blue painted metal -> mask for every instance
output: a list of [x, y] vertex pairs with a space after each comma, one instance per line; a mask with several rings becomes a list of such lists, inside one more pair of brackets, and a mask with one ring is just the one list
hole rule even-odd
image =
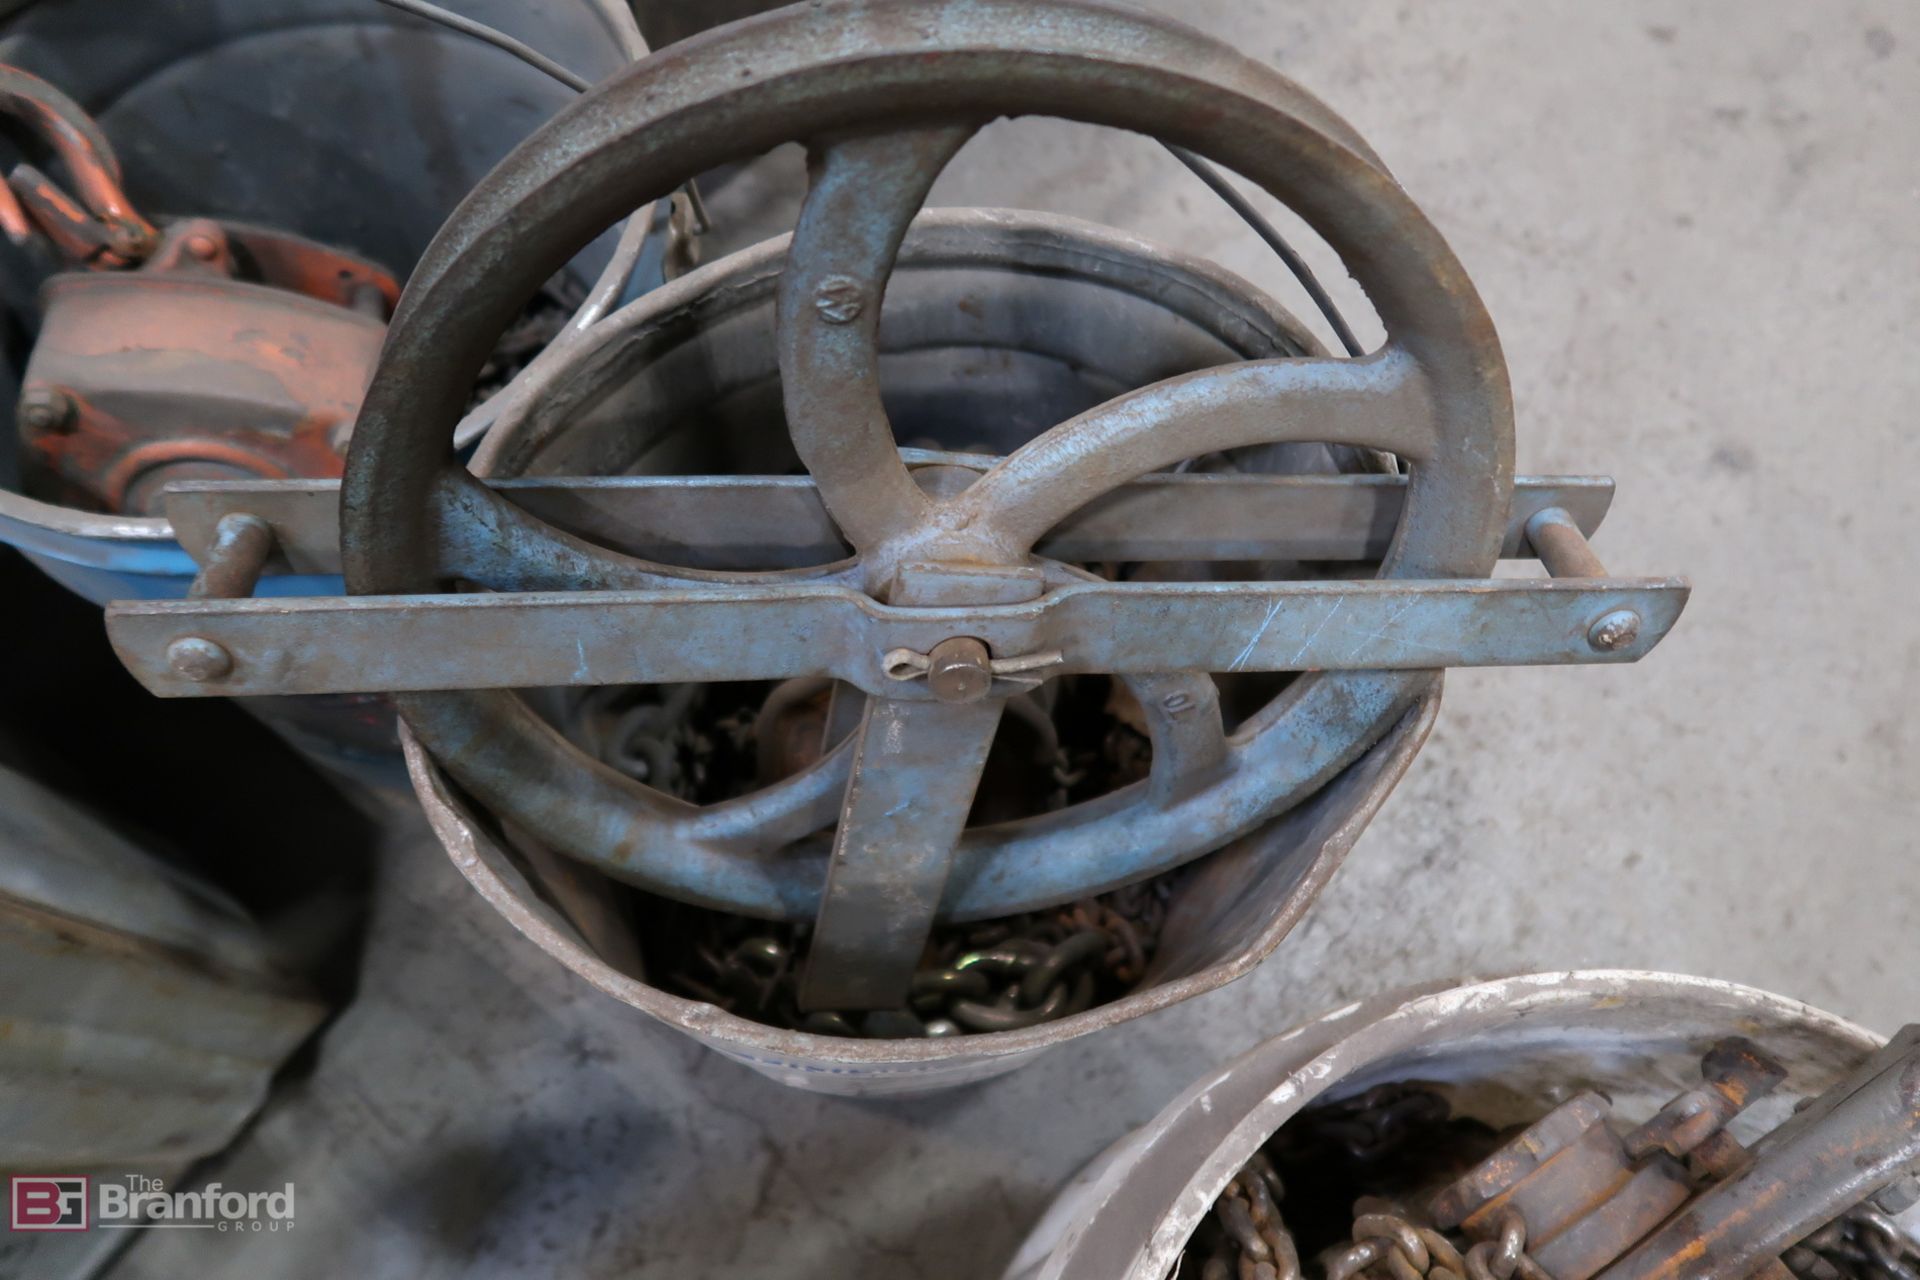
[[[161, 519], [78, 515], [13, 495], [0, 495], [0, 543], [11, 545], [66, 588], [98, 605], [118, 600], [183, 600], [200, 568]], [[274, 597], [336, 596], [344, 593], [344, 583], [338, 574], [288, 574], [262, 579], [255, 594]], [[100, 526], [98, 532], [74, 530], [73, 524]]]
[[[1388, 553], [1407, 494], [1407, 476], [1381, 474], [1300, 475], [1239, 472], [1187, 473], [1159, 472], [1137, 478], [1070, 514], [1039, 539], [1036, 554], [1067, 563], [1236, 560], [1249, 561], [1378, 561]], [[817, 569], [823, 579], [852, 553], [806, 476], [611, 475], [492, 478], [484, 482], [522, 512], [589, 543], [653, 562], [662, 580], [684, 568], [738, 570]], [[185, 482], [169, 487], [166, 507], [183, 546], [201, 556], [220, 517], [241, 511], [257, 515], [274, 527], [285, 562], [297, 572], [330, 572], [339, 570], [338, 484], [329, 480]], [[1547, 508], [1566, 511], [1584, 539], [1598, 530], [1613, 496], [1613, 482], [1605, 477], [1522, 477], [1516, 477], [1512, 511], [1501, 552], [1503, 558], [1534, 558], [1527, 521]], [[492, 516], [481, 506], [471, 526], [456, 525], [446, 537], [454, 552], [442, 569], [494, 581], [519, 572], [515, 556], [491, 544]], [[901, 450], [921, 487], [954, 486], [997, 465], [995, 456]]]

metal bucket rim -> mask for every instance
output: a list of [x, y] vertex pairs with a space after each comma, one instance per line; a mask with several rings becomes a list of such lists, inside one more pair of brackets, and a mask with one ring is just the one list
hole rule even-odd
[[1441, 680], [1437, 678], [1401, 722], [1365, 753], [1388, 752], [1377, 780], [1323, 844], [1271, 920], [1238, 953], [1198, 971], [1145, 988], [1073, 1016], [1027, 1028], [954, 1037], [901, 1039], [846, 1038], [782, 1029], [735, 1015], [706, 1003], [677, 996], [612, 967], [581, 940], [556, 925], [486, 863], [477, 846], [498, 847], [448, 785], [449, 781], [402, 722], [400, 735], [408, 772], [433, 832], [468, 883], [524, 937], [604, 993], [702, 1041], [721, 1039], [740, 1049], [778, 1055], [766, 1065], [783, 1066], [790, 1057], [843, 1066], [850, 1072], [903, 1074], [940, 1068], [960, 1057], [978, 1060], [1026, 1055], [1171, 1006], [1242, 978], [1270, 954], [1305, 914], [1404, 773], [1438, 716]]
[[[524, 393], [502, 407], [470, 463], [476, 475], [517, 474], [565, 425], [548, 419], [557, 411], [548, 394], [557, 390], [584, 400], [602, 389], [590, 381], [603, 373], [594, 361], [643, 337], [671, 347], [696, 342], [711, 326], [758, 308], [770, 310], [792, 234], [785, 231], [702, 264], [618, 308], [583, 333], [552, 361], [526, 371]], [[1214, 261], [1128, 231], [1081, 218], [1043, 211], [979, 206], [930, 207], [913, 219], [895, 273], [957, 269], [1016, 273], [1034, 268], [1019, 255], [1035, 250], [1022, 239], [1056, 238], [1055, 254], [1074, 253], [1120, 265], [1141, 276], [1151, 275], [1194, 292], [1241, 327], [1270, 332], [1309, 356], [1325, 354], [1325, 348], [1299, 318], [1251, 281]], [[1130, 282], [1089, 270], [1070, 274], [1068, 278], [1118, 289], [1177, 312], [1167, 301], [1130, 288]], [[699, 317], [698, 329], [687, 334], [653, 332], [682, 316]], [[501, 473], [510, 451], [516, 465]]]
[[[1729, 1029], [1753, 1023], [1796, 1029], [1864, 1057], [1885, 1042], [1883, 1036], [1797, 999], [1721, 979], [1637, 969], [1594, 968], [1536, 972], [1489, 979], [1465, 977], [1420, 984], [1349, 1003], [1268, 1038], [1193, 1082], [1155, 1116], [1098, 1154], [1050, 1206], [1004, 1274], [1010, 1279], [1076, 1280], [1094, 1274], [1153, 1280], [1164, 1275], [1228, 1181], [1279, 1128], [1311, 1103], [1341, 1097], [1344, 1086], [1372, 1084], [1367, 1071], [1395, 1063], [1422, 1048], [1511, 1033], [1544, 1015], [1658, 1009], [1724, 1011]], [[1081, 1242], [1124, 1223], [1142, 1224], [1125, 1232], [1135, 1241], [1131, 1265], [1116, 1269], [1115, 1248], [1075, 1257]], [[1133, 1174], [1150, 1160], [1185, 1172], [1177, 1188], [1168, 1191], [1169, 1178], [1149, 1185]], [[1197, 1158], [1184, 1148], [1214, 1139]]]

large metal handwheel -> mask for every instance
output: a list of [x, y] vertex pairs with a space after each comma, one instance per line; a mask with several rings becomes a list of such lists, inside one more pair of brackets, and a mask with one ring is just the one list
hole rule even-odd
[[[428, 253], [399, 313], [355, 437], [342, 512], [348, 586], [361, 594], [433, 590], [453, 576], [499, 591], [765, 583], [765, 575], [690, 574], [620, 556], [552, 530], [469, 478], [446, 445], [474, 372], [515, 309], [560, 262], [625, 212], [711, 167], [801, 136], [814, 146], [814, 176], [781, 283], [781, 364], [793, 442], [859, 559], [833, 575], [897, 606], [994, 605], [1036, 598], [1048, 584], [1030, 549], [1059, 520], [1121, 482], [1201, 453], [1286, 439], [1386, 448], [1414, 466], [1406, 513], [1383, 575], [1484, 576], [1499, 552], [1511, 490], [1511, 404], [1494, 330], [1456, 259], [1396, 184], [1317, 103], [1280, 77], [1174, 25], [1074, 4], [1049, 7], [1050, 40], [1035, 46], [1032, 5], [932, 6], [898, 3], [781, 12], [643, 63], [595, 92], [522, 148], [465, 204]], [[400, 709], [425, 746], [481, 798], [567, 852], [656, 891], [749, 914], [820, 918], [812, 985], [823, 1004], [891, 1002], [933, 918], [1006, 914], [1081, 895], [1179, 864], [1280, 811], [1356, 755], [1399, 714], [1423, 677], [1413, 673], [1309, 676], [1228, 743], [1205, 675], [1174, 672], [1141, 682], [1154, 745], [1154, 782], [1102, 802], [962, 836], [961, 827], [1007, 691], [963, 641], [961, 667], [872, 702], [857, 743], [794, 780], [737, 802], [694, 809], [586, 759], [504, 691], [406, 695]], [[941, 169], [978, 124], [1001, 114], [1050, 113], [1159, 135], [1242, 172], [1299, 211], [1351, 264], [1392, 338], [1365, 360], [1271, 360], [1190, 376], [1119, 400], [1048, 432], [953, 498], [930, 498], [909, 478], [879, 399], [873, 342], [886, 277], [905, 228]], [[782, 852], [839, 815], [832, 863]], [[943, 676], [975, 697], [939, 702]]]
[[[895, 1004], [933, 923], [999, 916], [1069, 901], [1179, 866], [1280, 814], [1354, 760], [1397, 720], [1441, 665], [1635, 660], [1665, 635], [1686, 597], [1683, 582], [1607, 579], [1582, 537], [1595, 520], [1559, 509], [1515, 509], [1510, 392], [1491, 320], [1442, 239], [1347, 125], [1285, 78], [1177, 24], [1069, 0], [877, 1], [787, 9], [676, 45], [598, 87], [510, 156], [449, 221], [407, 287], [354, 436], [340, 507], [339, 557], [355, 601], [264, 605], [244, 597], [275, 540], [293, 568], [334, 542], [315, 515], [320, 489], [206, 486], [173, 495], [211, 583], [190, 606], [116, 606], [109, 621], [127, 663], [158, 692], [256, 694], [342, 687], [393, 691], [420, 742], [478, 800], [565, 853], [656, 893], [751, 916], [816, 922], [801, 1000], [814, 1008]], [[1147, 133], [1236, 170], [1294, 209], [1345, 261], [1390, 336], [1363, 358], [1259, 358], [1178, 377], [1126, 394], [1044, 432], [981, 473], [910, 474], [879, 396], [875, 340], [886, 282], [908, 226], [942, 168], [980, 124], [1010, 114], [1046, 114]], [[537, 518], [531, 491], [480, 481], [457, 462], [449, 442], [475, 376], [501, 329], [555, 267], [610, 223], [706, 169], [798, 139], [811, 148], [813, 178], [780, 278], [777, 345], [793, 448], [854, 557], [809, 568], [730, 573], [642, 561]], [[1374, 581], [1111, 583], [1034, 553], [1037, 542], [1154, 472], [1203, 454], [1284, 441], [1375, 447], [1409, 463], [1410, 477], [1349, 492], [1398, 522]], [[586, 757], [508, 690], [532, 686], [803, 678], [834, 678], [868, 696], [861, 732], [799, 775], [740, 798], [700, 807], [652, 790]], [[1050, 676], [1107, 672], [1131, 688], [1153, 740], [1150, 778], [1095, 800], [1011, 823], [963, 827], [1006, 698]], [[1226, 733], [1211, 672], [1306, 672], [1269, 705]], [[616, 479], [551, 483], [542, 511], [646, 499]], [[1554, 579], [1486, 581], [1497, 557], [1532, 548]], [[241, 534], [263, 524], [274, 536], [243, 555]]]

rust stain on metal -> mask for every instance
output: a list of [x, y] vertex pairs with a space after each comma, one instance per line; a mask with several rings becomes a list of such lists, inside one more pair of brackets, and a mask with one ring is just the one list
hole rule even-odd
[[[43, 290], [45, 320], [27, 369], [19, 426], [27, 453], [62, 491], [58, 496], [113, 511], [151, 512], [166, 481], [187, 478], [329, 478], [341, 475], [343, 451], [386, 331], [380, 318], [394, 287], [390, 277], [369, 266], [286, 237], [235, 233], [205, 219], [175, 224], [147, 267], [135, 272], [56, 275]], [[279, 278], [322, 290], [323, 297], [279, 286], [260, 270], [262, 245]], [[340, 305], [355, 288], [369, 291], [374, 308]]]

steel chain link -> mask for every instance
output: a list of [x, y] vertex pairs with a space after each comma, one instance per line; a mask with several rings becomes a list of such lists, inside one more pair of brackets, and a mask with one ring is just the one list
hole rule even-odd
[[796, 1002], [798, 963], [805, 943], [794, 932], [782, 937], [765, 930], [731, 943], [703, 943], [694, 949], [696, 964], [671, 976], [673, 984], [683, 992], [760, 1021], [821, 1034], [896, 1038], [937, 1037], [1018, 1029], [1070, 1016], [1131, 989], [1144, 977], [1165, 920], [1168, 887], [1150, 881], [1047, 912], [986, 924], [937, 930], [929, 949], [930, 961], [914, 974], [908, 1008], [857, 1014], [834, 1012], [800, 1013]]
[[[1471, 1243], [1445, 1235], [1397, 1202], [1376, 1195], [1357, 1198], [1349, 1242], [1324, 1251], [1313, 1268], [1303, 1267], [1296, 1242], [1278, 1211], [1286, 1191], [1270, 1157], [1264, 1149], [1255, 1153], [1223, 1190], [1195, 1241], [1211, 1236], [1213, 1243], [1201, 1266], [1201, 1280], [1296, 1280], [1313, 1273], [1331, 1280], [1554, 1280], [1526, 1251], [1527, 1231], [1521, 1215], [1509, 1209], [1499, 1218], [1497, 1235]], [[1296, 1155], [1338, 1148], [1358, 1162], [1371, 1163], [1451, 1115], [1444, 1097], [1422, 1085], [1394, 1083], [1303, 1113], [1283, 1131]], [[1872, 1202], [1862, 1204], [1786, 1252], [1782, 1260], [1798, 1280], [1920, 1280], [1920, 1243]]]
[[[1449, 1237], [1397, 1201], [1368, 1194], [1355, 1199], [1349, 1241], [1324, 1251], [1310, 1270], [1302, 1265], [1297, 1245], [1279, 1212], [1285, 1189], [1271, 1158], [1264, 1149], [1255, 1153], [1223, 1190], [1197, 1239], [1210, 1236], [1215, 1240], [1201, 1267], [1201, 1280], [1297, 1280], [1314, 1273], [1328, 1280], [1552, 1280], [1526, 1252], [1526, 1226], [1516, 1211], [1502, 1214], [1494, 1238], [1473, 1242]], [[1317, 1153], [1338, 1149], [1358, 1165], [1371, 1165], [1414, 1140], [1433, 1134], [1452, 1117], [1445, 1097], [1424, 1084], [1390, 1083], [1304, 1113], [1282, 1131], [1292, 1154], [1315, 1159]]]
[[1783, 1256], [1788, 1269], [1803, 1280], [1920, 1280], [1920, 1244], [1886, 1214], [1870, 1205], [1861, 1205], [1807, 1238]]

